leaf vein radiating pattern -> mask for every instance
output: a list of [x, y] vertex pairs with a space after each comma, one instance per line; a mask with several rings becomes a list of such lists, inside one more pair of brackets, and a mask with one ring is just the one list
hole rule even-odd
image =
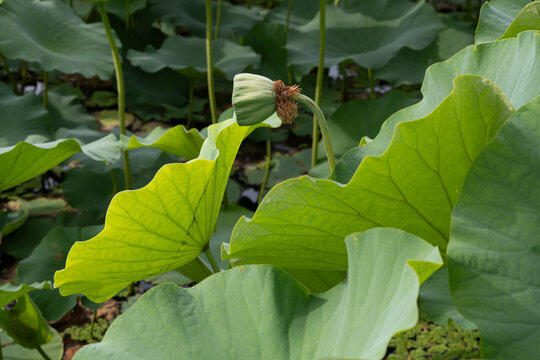
[[514, 110], [501, 90], [491, 81], [475, 75], [461, 75], [454, 80], [454, 89], [431, 113], [417, 120], [399, 122], [385, 152], [377, 156], [366, 156], [349, 182], [343, 185], [330, 181], [303, 177], [286, 181], [274, 187], [266, 196], [251, 220], [241, 218], [235, 226], [226, 257], [238, 263], [268, 263], [287, 269], [307, 269], [333, 271], [346, 271], [345, 247], [339, 239], [353, 232], [366, 230], [375, 227], [393, 227], [412, 233], [439, 247], [444, 253], [449, 239], [451, 212], [472, 161]]
[[108, 299], [130, 283], [176, 269], [187, 264], [200, 255], [213, 233], [229, 173], [241, 142], [257, 126], [277, 126], [277, 121], [249, 127], [240, 127], [232, 119], [208, 127], [208, 137], [203, 144], [199, 158], [185, 163], [164, 165], [148, 185], [138, 190], [120, 192], [112, 200], [107, 213], [103, 231], [90, 240], [75, 243], [67, 257], [66, 268], [55, 273], [55, 284], [63, 295], [81, 293], [98, 302]]

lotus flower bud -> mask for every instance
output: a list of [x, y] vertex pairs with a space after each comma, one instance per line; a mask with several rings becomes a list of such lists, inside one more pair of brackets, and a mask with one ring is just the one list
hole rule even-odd
[[244, 73], [235, 75], [232, 98], [232, 102], [238, 124], [244, 126], [251, 125], [262, 122], [276, 112], [283, 123], [291, 124], [298, 112], [296, 102], [301, 90], [297, 85], [291, 86], [286, 86], [281, 80], [273, 81], [265, 77], [258, 75]]

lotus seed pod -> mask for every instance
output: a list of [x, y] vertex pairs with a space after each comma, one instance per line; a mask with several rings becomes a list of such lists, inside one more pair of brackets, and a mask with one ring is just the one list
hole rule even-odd
[[272, 91], [273, 89], [273, 81], [263, 76], [245, 73], [235, 75], [234, 80], [232, 99], [232, 103], [238, 124], [242, 126], [246, 126], [256, 124], [265, 120], [269, 117], [276, 111], [275, 100], [275, 96]]

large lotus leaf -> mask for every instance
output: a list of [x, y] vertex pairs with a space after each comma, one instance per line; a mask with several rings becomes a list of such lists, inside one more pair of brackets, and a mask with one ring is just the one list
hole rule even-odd
[[480, 154], [473, 164], [465, 182], [462, 194], [453, 212], [451, 237], [448, 252], [448, 260], [451, 295], [458, 309], [464, 316], [478, 325], [482, 338], [482, 354], [487, 359], [532, 359], [538, 356], [538, 340], [540, 336], [540, 277], [540, 189], [539, 185], [540, 171], [540, 96], [516, 112], [501, 129], [495, 138]]
[[0, 6], [0, 50], [6, 57], [39, 63], [44, 70], [49, 71], [58, 70], [65, 73], [80, 73], [86, 77], [98, 76], [102, 79], [108, 79], [113, 73], [114, 69], [109, 47], [103, 25], [99, 23], [87, 24], [72, 12], [69, 6], [58, 0], [29, 0], [25, 1], [7, 1]]
[[519, 34], [517, 38], [507, 39], [496, 42], [467, 47], [447, 61], [433, 65], [427, 70], [422, 89], [423, 98], [421, 102], [400, 111], [391, 116], [383, 125], [377, 137], [371, 142], [348, 152], [336, 166], [336, 171], [332, 178], [343, 183], [348, 182], [364, 157], [381, 155], [386, 149], [392, 138], [395, 126], [400, 122], [423, 118], [433, 111], [446, 96], [451, 92], [453, 87], [452, 82], [455, 77], [464, 74], [474, 74], [482, 76], [495, 82], [509, 99], [513, 107], [517, 109], [531, 100], [540, 93], [540, 82], [536, 80], [540, 77], [540, 32], [527, 31]]
[[8, 283], [4, 284], [0, 286], [0, 308], [3, 308], [10, 303], [20, 297], [31, 291], [36, 290], [47, 289], [51, 289], [51, 285], [49, 281], [45, 281], [40, 283], [27, 284], [15, 285]]
[[[0, 343], [3, 345], [2, 350], [3, 360], [44, 360], [37, 350], [31, 350], [23, 347], [13, 342], [13, 339], [3, 332], [0, 332]], [[61, 336], [59, 335], [57, 331], [51, 328], [53, 334], [53, 340], [42, 346], [43, 351], [48, 355], [51, 360], [61, 360], [63, 356], [63, 344]]]
[[[129, 50], [127, 57], [132, 64], [139, 67], [148, 72], [153, 73], [166, 68], [170, 68], [190, 77], [202, 77], [207, 70], [206, 61], [206, 48], [205, 39], [192, 37], [188, 38], [180, 36], [167, 37], [161, 48], [157, 50], [150, 46], [143, 52], [133, 50]], [[248, 65], [258, 66], [261, 58], [250, 47], [238, 45], [231, 41], [223, 39], [212, 40], [213, 58], [215, 70], [230, 79], [236, 74], [242, 72]]]
[[6, 84], [0, 81], [0, 127], [2, 130], [0, 133], [0, 147], [4, 147], [12, 145], [23, 140], [30, 135], [40, 135], [46, 137], [52, 137], [52, 121], [47, 111], [43, 108], [41, 100], [35, 94], [27, 94], [23, 96], [16, 96]]
[[422, 83], [427, 68], [434, 63], [448, 59], [467, 46], [473, 44], [474, 40], [474, 29], [471, 23], [460, 20], [455, 17], [450, 16], [438, 15], [442, 21], [436, 37], [430, 45], [421, 50], [413, 50], [409, 48], [404, 48], [382, 68], [373, 71], [374, 78], [387, 80], [395, 86], [406, 84], [413, 84]]
[[53, 334], [50, 327], [42, 315], [40, 311], [28, 296], [28, 294], [24, 294], [18, 298], [14, 306], [9, 309], [0, 309], [0, 327], [12, 338], [19, 344], [27, 348], [33, 349], [52, 340]]
[[[345, 60], [350, 59], [362, 66], [369, 68], [381, 68], [402, 49], [406, 47], [417, 50], [423, 49], [431, 43], [436, 35], [439, 24], [439, 20], [432, 7], [424, 3], [414, 3], [406, 2], [407, 6], [398, 18], [391, 17], [394, 13], [390, 11], [392, 4], [387, 4], [389, 17], [377, 19], [361, 12], [355, 12], [332, 6], [327, 6], [326, 13], [326, 31], [325, 66], [329, 67]], [[319, 14], [314, 19], [304, 25], [291, 29], [288, 37], [287, 46], [289, 53], [289, 63], [293, 64], [301, 73], [307, 73], [310, 69], [318, 64], [319, 38]], [[351, 39], [361, 39], [361, 41], [351, 41]]]
[[480, 14], [475, 36], [475, 43], [478, 44], [495, 41], [502, 38], [515, 37], [519, 31], [540, 29], [540, 17], [538, 12], [540, 8], [540, 2], [535, 2], [531, 3], [531, 0], [493, 0], [485, 3], [480, 10]]
[[[82, 241], [96, 235], [102, 228], [102, 226], [90, 226], [85, 228], [65, 227], [57, 227], [51, 230], [42, 240], [29, 257], [18, 263], [17, 270], [20, 281], [27, 283], [46, 280], [53, 280], [55, 271], [62, 269], [65, 265], [67, 254], [75, 241]], [[71, 309], [77, 304], [77, 298], [75, 295], [67, 297], [62, 297], [59, 293], [57, 289], [50, 291], [36, 291], [29, 294], [33, 301], [40, 309], [44, 317], [49, 321], [58, 321]]]
[[[143, 279], [176, 269], [198, 257], [209, 242], [213, 233], [230, 171], [241, 142], [257, 126], [241, 127], [231, 119], [208, 127], [208, 136], [197, 159], [186, 163], [169, 164], [161, 168], [151, 182], [140, 190], [119, 192], [112, 200], [107, 212], [104, 231], [88, 241], [75, 243], [68, 256], [65, 269], [55, 274], [55, 286], [59, 287], [62, 295], [81, 293], [98, 302], [108, 299], [132, 281]], [[271, 126], [277, 127], [280, 122], [274, 121]]]
[[471, 163], [484, 146], [491, 140], [501, 125], [512, 114], [512, 108], [505, 96], [493, 82], [477, 76], [465, 75], [455, 79], [455, 89], [429, 116], [419, 120], [400, 123], [396, 128], [391, 144], [382, 156], [365, 158], [349, 183], [342, 185], [330, 180], [322, 180], [306, 177], [286, 181], [273, 188], [264, 199], [251, 220], [240, 219], [233, 232], [228, 257], [273, 264], [282, 267], [328, 270], [345, 270], [347, 265], [346, 249], [341, 240], [347, 234], [375, 227], [393, 227], [412, 233], [445, 251], [449, 236], [451, 214]]
[[212, 276], [193, 288], [185, 289], [172, 284], [161, 285], [151, 290], [112, 324], [101, 343], [83, 347], [74, 359], [152, 359], [157, 357], [164, 359], [215, 359], [218, 353], [220, 359], [341, 359], [345, 358], [364, 359], [379, 359], [384, 356], [388, 342], [394, 333], [412, 327], [418, 321], [417, 297], [420, 283], [441, 265], [442, 260], [436, 249], [419, 238], [395, 229], [374, 229], [363, 233], [353, 234], [346, 239], [350, 262], [348, 279], [337, 287], [323, 294], [308, 296], [307, 289], [282, 271], [267, 265], [242, 266]]
[[200, 133], [195, 129], [187, 130], [182, 124], [169, 129], [164, 129], [158, 126], [153, 130], [144, 138], [133, 135], [130, 137], [121, 137], [124, 147], [128, 150], [145, 147], [151, 147], [159, 149], [181, 157], [187, 159], [193, 159], [198, 156], [204, 140]]
[[82, 152], [87, 156], [95, 160], [114, 163], [120, 158], [120, 148], [118, 142], [113, 134], [109, 134], [101, 139], [85, 145], [81, 145], [79, 141], [75, 139], [62, 139], [51, 142], [34, 144], [27, 142], [20, 142], [13, 146], [0, 148], [0, 191], [8, 189], [43, 173], [65, 160], [76, 153]]
[[[204, 1], [180, 0], [153, 0], [151, 3], [153, 13], [165, 20], [169, 21], [175, 25], [180, 26], [188, 30], [193, 35], [204, 38], [206, 34], [206, 28], [205, 5]], [[243, 5], [236, 6], [226, 1], [222, 1], [219, 37], [231, 37], [240, 36], [246, 33], [256, 24], [262, 21], [262, 16], [259, 15], [256, 10], [252, 10]], [[216, 24], [217, 10], [217, 2], [213, 0], [212, 5], [213, 24]]]

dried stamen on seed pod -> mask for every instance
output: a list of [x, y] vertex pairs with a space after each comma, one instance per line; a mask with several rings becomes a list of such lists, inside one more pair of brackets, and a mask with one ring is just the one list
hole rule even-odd
[[275, 103], [277, 115], [281, 119], [283, 123], [291, 124], [298, 114], [297, 102], [297, 97], [301, 92], [301, 88], [297, 85], [290, 86], [286, 86], [281, 80], [277, 80], [273, 82], [273, 86], [272, 93], [275, 94]]

